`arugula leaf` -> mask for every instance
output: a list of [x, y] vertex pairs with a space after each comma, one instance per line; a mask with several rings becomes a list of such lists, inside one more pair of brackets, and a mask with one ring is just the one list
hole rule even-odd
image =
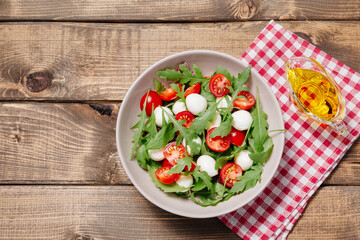
[[226, 153], [221, 156], [220, 156], [216, 158], [215, 169], [219, 169], [223, 167], [228, 161], [233, 159], [234, 158], [236, 154], [240, 152], [246, 148], [245, 139], [244, 142], [241, 147], [234, 147], [234, 148], [229, 154], [226, 150]]
[[167, 69], [159, 71], [156, 72], [156, 76], [157, 75], [161, 78], [171, 81], [178, 81], [182, 84], [186, 84], [186, 83], [190, 82], [190, 86], [198, 82], [201, 82], [205, 79], [199, 69], [195, 64], [193, 66], [195, 75], [191, 72], [189, 68], [188, 68], [184, 65], [180, 64], [182, 65], [179, 65], [179, 69], [182, 71], [178, 71], [173, 69]]
[[196, 191], [196, 192], [201, 190], [205, 188], [206, 186], [206, 185], [200, 178], [197, 182], [196, 180], [195, 183], [193, 187], [191, 189], [192, 191]]
[[225, 67], [219, 65], [218, 67], [217, 65], [217, 68], [214, 74], [214, 75], [217, 74], [223, 74], [228, 80], [232, 81], [233, 78], [226, 68], [223, 68]]
[[215, 128], [209, 137], [214, 138], [217, 136], [224, 137], [231, 133], [232, 125], [233, 118], [231, 114], [230, 114], [226, 120], [220, 123], [219, 127]]
[[203, 171], [198, 171], [198, 169], [196, 169], [190, 174], [192, 174], [195, 180], [195, 181], [199, 181], [199, 179], [201, 179], [209, 190], [213, 193], [215, 192], [214, 186], [212, 182], [212, 178], [209, 176], [207, 172]]
[[206, 79], [203, 76], [203, 75], [199, 68], [196, 64], [193, 64], [193, 70], [195, 74], [196, 79], [191, 79], [190, 84], [190, 86], [194, 85], [198, 82], [200, 82], [200, 83], [204, 81]]
[[156, 75], [160, 77], [159, 78], [168, 80], [177, 81], [184, 75], [181, 72], [174, 69], [166, 69], [164, 70], [158, 71], [157, 70]]
[[154, 78], [153, 77], [154, 87], [154, 91], [155, 91], [159, 94], [163, 92], [165, 89], [165, 87], [163, 85], [158, 79]]
[[269, 158], [272, 152], [273, 148], [273, 141], [271, 137], [267, 136], [263, 145], [264, 147], [263, 151], [261, 152], [256, 152], [249, 154], [249, 157], [255, 162], [260, 164], [264, 164]]
[[131, 149], [130, 158], [131, 159], [134, 154], [135, 153], [138, 146], [139, 142], [142, 137], [143, 131], [145, 126], [145, 122], [147, 118], [146, 111], [146, 105], [148, 96], [150, 89], [149, 89], [147, 94], [143, 105], [143, 109], [139, 115], [138, 116], [140, 119], [135, 125], [130, 128], [131, 129], [138, 129], [138, 131], [134, 133], [134, 134], [131, 139], [132, 142], [134, 142]]
[[211, 80], [207, 79], [204, 79], [204, 80], [201, 85], [201, 89], [200, 94], [202, 96], [209, 102], [214, 102], [216, 101], [216, 97], [211, 93], [209, 86], [209, 81]]
[[243, 85], [245, 84], [249, 77], [251, 70], [251, 65], [248, 65], [245, 70], [240, 74], [239, 72], [238, 77], [239, 78], [234, 78], [234, 91], [232, 94], [232, 102], [233, 102], [238, 98], [239, 98], [238, 94], [239, 92], [244, 90]]
[[166, 184], [162, 183], [156, 178], [155, 173], [156, 169], [149, 166], [148, 169], [148, 173], [149, 171], [150, 176], [157, 187], [158, 187], [166, 193], [175, 192], [181, 192], [187, 189], [187, 188], [181, 186], [175, 183], [170, 184]]
[[185, 103], [184, 87], [180, 88], [178, 84], [173, 83], [171, 84], [170, 85], [175, 92], [176, 92], [178, 97]]
[[216, 103], [211, 106], [204, 112], [199, 113], [198, 117], [197, 117], [193, 120], [193, 124], [189, 128], [195, 132], [201, 132], [208, 127], [209, 122], [212, 122], [216, 114], [217, 105], [220, 104], [218, 103], [220, 102]]
[[172, 125], [173, 124], [167, 124], [165, 120], [163, 126], [150, 140], [146, 146], [147, 151], [148, 150], [159, 149], [165, 147], [174, 137], [176, 132]]
[[168, 172], [168, 174], [179, 173], [181, 173], [184, 169], [186, 165], [190, 170], [193, 160], [191, 157], [187, 156], [184, 156], [186, 157], [177, 160], [176, 162], [177, 164], [171, 168]]
[[146, 170], [147, 168], [147, 164], [146, 160], [149, 158], [146, 148], [145, 150], [145, 145], [141, 145], [138, 149], [136, 153], [136, 155], [137, 161], [140, 167]]
[[255, 109], [251, 113], [253, 120], [252, 126], [251, 133], [254, 139], [254, 149], [258, 152], [262, 152], [264, 148], [264, 143], [266, 136], [268, 136], [267, 130], [268, 126], [268, 124], [266, 120], [267, 116], [265, 112], [261, 109], [260, 104], [259, 97], [258, 99], [258, 95], [256, 92], [256, 105]]
[[151, 115], [145, 125], [144, 130], [144, 131], [148, 132], [149, 137], [150, 139], [154, 137], [157, 133], [157, 129], [155, 121], [155, 114], [153, 113], [154, 111], [154, 106], [152, 106], [152, 111]]
[[262, 166], [257, 164], [258, 165], [254, 165], [249, 169], [241, 176], [236, 179], [240, 181], [235, 182], [233, 186], [230, 190], [230, 193], [239, 193], [247, 190], [254, 187], [257, 183], [261, 181], [261, 174], [263, 170]]

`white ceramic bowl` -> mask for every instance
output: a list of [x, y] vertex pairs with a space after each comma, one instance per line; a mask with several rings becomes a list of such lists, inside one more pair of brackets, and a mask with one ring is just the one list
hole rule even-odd
[[[140, 75], [130, 88], [125, 97], [120, 109], [117, 121], [116, 132], [117, 147], [122, 164], [131, 181], [141, 194], [154, 204], [165, 210], [178, 215], [195, 218], [206, 218], [218, 216], [235, 210], [245, 205], [261, 193], [268, 184], [274, 175], [278, 167], [283, 152], [284, 140], [284, 133], [272, 134], [274, 146], [271, 156], [265, 165], [261, 178], [261, 183], [259, 183], [253, 188], [230, 198], [229, 200], [222, 202], [215, 206], [203, 207], [194, 203], [191, 199], [186, 199], [177, 197], [173, 194], [169, 194], [165, 193], [155, 186], [148, 173], [140, 167], [135, 159], [130, 160], [130, 151], [132, 144], [130, 140], [134, 132], [130, 129], [138, 120], [140, 99], [149, 88], [153, 88], [153, 80], [156, 71], [170, 67], [174, 67], [185, 60], [191, 66], [194, 64], [198, 65], [204, 76], [211, 75], [216, 69], [218, 65], [225, 67], [232, 75], [236, 75], [247, 67], [247, 66], [234, 57], [219, 52], [203, 50], [193, 50], [178, 53], [167, 57], [157, 62]], [[269, 129], [284, 129], [282, 114], [280, 108], [276, 99], [270, 88], [265, 81], [257, 72], [252, 69], [247, 85], [254, 94], [257, 86], [262, 108], [268, 115]]]

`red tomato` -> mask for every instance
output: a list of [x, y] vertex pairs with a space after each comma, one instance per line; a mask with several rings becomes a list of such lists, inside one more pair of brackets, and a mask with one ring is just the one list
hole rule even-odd
[[214, 138], [210, 138], [211, 133], [217, 128], [213, 128], [209, 130], [206, 136], [206, 142], [208, 147], [212, 150], [218, 152], [223, 152], [227, 150], [230, 146], [231, 142], [231, 138], [230, 134], [224, 137], [222, 137], [218, 136]]
[[178, 120], [184, 120], [184, 119], [186, 120], [184, 124], [181, 126], [187, 127], [185, 128], [190, 128], [191, 124], [192, 126], [193, 120], [195, 117], [191, 112], [187, 111], [183, 111], [176, 114], [175, 119]]
[[[170, 87], [166, 89], [161, 93], [160, 94], [160, 98], [165, 101], [171, 101], [176, 99], [177, 98], [177, 94], [175, 90], [171, 87]], [[180, 88], [181, 90], [181, 84], [178, 83], [178, 85]]]
[[250, 92], [246, 91], [242, 91], [238, 93], [238, 96], [243, 96], [246, 98], [239, 97], [241, 98], [237, 98], [233, 103], [233, 106], [239, 108], [243, 110], [248, 110], [252, 108], [255, 103], [255, 98]]
[[[145, 110], [147, 115], [150, 116], [152, 111], [152, 105], [154, 105], [154, 109], [158, 106], [162, 106], [162, 101], [160, 97], [157, 92], [153, 91], [150, 91], [148, 95]], [[141, 99], [140, 104], [140, 108], [142, 112], [143, 109], [144, 101], [145, 101], [147, 94], [147, 92]]]
[[246, 135], [245, 131], [240, 131], [232, 127], [230, 134], [231, 138], [231, 143], [238, 146], [241, 146], [245, 138], [245, 134]]
[[233, 184], [238, 181], [236, 178], [242, 175], [242, 170], [240, 166], [238, 164], [234, 163], [226, 163], [221, 170], [220, 175], [221, 179], [223, 183], [227, 183], [225, 185], [230, 188], [233, 187]]
[[197, 95], [200, 91], [201, 87], [199, 82], [195, 84], [196, 85], [191, 86], [185, 90], [184, 95], [186, 97], [191, 94], [193, 93], [197, 93]]
[[175, 182], [179, 179], [180, 175], [179, 173], [169, 174], [166, 173], [172, 168], [170, 167], [161, 167], [155, 171], [156, 178], [161, 182], [165, 184], [170, 184]]
[[223, 74], [215, 74], [211, 79], [209, 84], [209, 88], [213, 95], [217, 97], [222, 97], [228, 94], [230, 90], [229, 89], [228, 87], [232, 85], [231, 84], [230, 80], [226, 78]]
[[169, 161], [166, 159], [164, 159], [162, 163], [162, 167], [171, 167], [174, 165], [171, 165]]
[[177, 160], [185, 157], [185, 147], [181, 144], [178, 145], [180, 146], [176, 146], [176, 142], [174, 141], [175, 142], [171, 142], [166, 145], [163, 151], [163, 153], [165, 157], [169, 162], [172, 166], [173, 166], [177, 164], [176, 162]]

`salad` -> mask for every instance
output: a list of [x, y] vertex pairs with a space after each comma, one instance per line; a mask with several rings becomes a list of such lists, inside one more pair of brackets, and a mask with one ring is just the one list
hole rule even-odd
[[251, 93], [245, 85], [250, 75], [251, 65], [236, 76], [232, 76], [223, 66], [218, 66], [212, 76], [204, 76], [197, 65], [189, 66], [184, 63], [179, 65], [178, 69], [166, 69], [155, 72], [158, 78], [154, 78], [154, 89], [150, 89], [141, 97], [139, 120], [131, 129], [137, 129], [132, 138], [131, 159], [135, 156], [140, 167], [148, 171], [155, 185], [166, 193], [173, 193], [180, 197], [190, 198], [196, 203], [202, 206], [215, 205], [251, 188], [261, 181], [261, 175], [264, 165], [270, 156], [273, 148], [273, 140], [268, 134], [267, 114], [261, 109], [258, 93]]

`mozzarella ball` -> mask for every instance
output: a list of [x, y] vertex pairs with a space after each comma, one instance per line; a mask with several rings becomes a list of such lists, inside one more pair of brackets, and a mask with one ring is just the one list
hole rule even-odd
[[227, 95], [221, 98], [217, 98], [216, 101], [217, 102], [219, 102], [220, 100], [220, 102], [217, 107], [217, 109], [222, 108], [227, 108], [228, 106], [227, 98], [230, 102], [232, 99], [232, 97]]
[[179, 100], [175, 102], [172, 108], [172, 110], [175, 115], [179, 113], [179, 112], [186, 111], [186, 106], [184, 102]]
[[212, 128], [219, 127], [221, 123], [221, 116], [219, 112], [216, 112], [216, 116], [215, 114], [214, 118], [212, 122], [209, 122], [207, 129], [208, 131]]
[[187, 175], [181, 174], [179, 178], [179, 179], [175, 182], [179, 185], [185, 188], [190, 188], [193, 184], [193, 179], [192, 175]]
[[[165, 111], [170, 114], [173, 115], [172, 111], [168, 108], [166, 107], [162, 107], [158, 106], [160, 107], [155, 108], [154, 112], [155, 116], [155, 122], [158, 127], [162, 127], [162, 121], [163, 111]], [[169, 118], [166, 113], [164, 113], [164, 117], [166, 122], [170, 121], [169, 120]]]
[[[186, 142], [185, 137], [182, 142], [183, 145], [186, 146], [187, 151], [190, 156], [191, 154], [191, 149], [189, 145], [186, 145]], [[201, 149], [201, 145], [202, 141], [201, 141], [200, 137], [198, 137], [195, 139], [192, 140], [200, 145], [198, 148], [199, 150]]]
[[150, 158], [155, 161], [160, 161], [164, 159], [165, 158], [163, 152], [164, 148], [160, 148], [162, 149], [148, 150], [148, 151]]
[[232, 126], [236, 129], [240, 131], [246, 130], [250, 128], [251, 125], [253, 120], [251, 115], [250, 112], [249, 112], [245, 110], [240, 110], [233, 113], [232, 112], [233, 119]]
[[201, 155], [197, 160], [197, 166], [201, 167], [200, 168], [200, 171], [204, 171], [207, 172], [210, 177], [216, 176], [218, 174], [218, 170], [215, 169], [215, 163], [216, 163], [215, 159], [207, 155]]
[[248, 170], [253, 164], [253, 160], [249, 157], [250, 152], [248, 150], [244, 150], [242, 151], [236, 155], [235, 154], [234, 162], [239, 165], [242, 169], [244, 171]]
[[207, 101], [204, 97], [199, 94], [194, 93], [187, 96], [186, 101], [186, 106], [187, 108], [192, 114], [197, 115], [201, 112], [205, 111], [207, 107]]

